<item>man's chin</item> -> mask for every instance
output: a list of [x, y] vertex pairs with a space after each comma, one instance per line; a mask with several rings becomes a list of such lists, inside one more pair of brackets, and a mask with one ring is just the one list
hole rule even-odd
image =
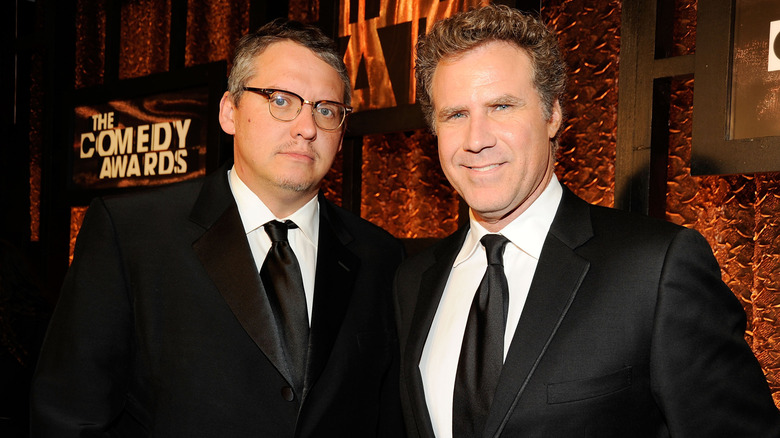
[[278, 180], [277, 183], [277, 187], [284, 190], [299, 193], [305, 192], [309, 192], [316, 189], [316, 187], [314, 183], [310, 181], [283, 180]]
[[518, 211], [523, 211], [528, 206], [514, 203], [484, 203], [477, 202], [476, 205], [469, 204], [471, 209], [476, 217], [480, 222], [491, 223], [497, 223], [511, 217], [516, 216]]

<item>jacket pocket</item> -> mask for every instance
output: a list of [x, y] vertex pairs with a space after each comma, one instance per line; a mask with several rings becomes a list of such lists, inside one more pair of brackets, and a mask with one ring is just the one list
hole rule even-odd
[[607, 375], [597, 377], [558, 383], [552, 383], [547, 385], [547, 400], [548, 404], [555, 404], [583, 400], [615, 393], [631, 386], [631, 379], [632, 367], [628, 366], [618, 371]]

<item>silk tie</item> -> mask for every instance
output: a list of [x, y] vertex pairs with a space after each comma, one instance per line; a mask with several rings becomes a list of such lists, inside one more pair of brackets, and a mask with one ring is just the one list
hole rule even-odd
[[503, 267], [503, 251], [509, 239], [497, 234], [487, 234], [480, 239], [487, 253], [487, 268], [473, 300], [468, 317], [458, 364], [453, 395], [453, 436], [457, 438], [466, 437], [481, 437], [503, 365], [504, 337], [509, 299], [507, 282]]
[[288, 220], [283, 223], [275, 220], [265, 224], [264, 228], [271, 240], [272, 244], [261, 269], [261, 279], [265, 288], [279, 328], [283, 336], [285, 351], [293, 381], [293, 386], [299, 399], [302, 394], [308, 348], [309, 326], [307, 307], [301, 271], [298, 261], [288, 242], [287, 235], [288, 229], [298, 228], [295, 223]]

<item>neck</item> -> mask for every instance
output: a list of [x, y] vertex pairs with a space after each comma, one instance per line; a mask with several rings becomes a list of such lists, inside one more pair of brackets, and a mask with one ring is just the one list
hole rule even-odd
[[293, 214], [317, 196], [318, 191], [316, 189], [312, 191], [302, 192], [295, 192], [288, 190], [281, 190], [282, 193], [268, 193], [266, 192], [260, 193], [254, 192], [258, 197], [277, 218], [286, 218]]

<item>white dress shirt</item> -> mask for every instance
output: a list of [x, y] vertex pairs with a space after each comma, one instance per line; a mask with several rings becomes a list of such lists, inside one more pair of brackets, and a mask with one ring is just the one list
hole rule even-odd
[[[489, 232], [477, 222], [470, 210], [470, 229], [456, 258], [433, 321], [423, 350], [419, 366], [423, 380], [426, 402], [431, 418], [435, 435], [440, 438], [452, 438], [452, 416], [454, 383], [467, 317], [475, 294], [487, 267], [486, 252], [479, 239]], [[504, 345], [505, 358], [520, 318], [543, 245], [561, 199], [562, 189], [555, 175], [538, 199], [531, 204], [527, 210], [498, 233], [509, 239], [504, 254], [504, 264], [509, 290], [509, 303]]]
[[284, 221], [288, 219], [294, 221], [298, 228], [288, 230], [288, 240], [301, 268], [309, 320], [311, 324], [316, 267], [318, 234], [319, 230], [319, 206], [316, 195], [305, 205], [288, 217], [282, 218], [276, 218], [270, 210], [246, 185], [238, 176], [234, 168], [228, 171], [228, 176], [230, 187], [237, 204], [239, 212], [254, 260], [256, 264], [258, 275], [271, 245], [270, 239], [262, 225], [272, 220]]

